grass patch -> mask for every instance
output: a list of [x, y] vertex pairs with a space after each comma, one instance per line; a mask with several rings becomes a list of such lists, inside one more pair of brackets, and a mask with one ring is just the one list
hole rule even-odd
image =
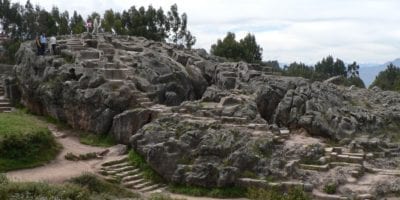
[[328, 194], [335, 194], [336, 192], [337, 185], [334, 183], [329, 183], [325, 185], [323, 189], [324, 192]]
[[83, 132], [79, 134], [79, 137], [80, 143], [92, 146], [103, 147], [109, 147], [113, 146], [117, 144], [113, 137], [110, 135], [102, 134], [98, 135], [90, 133], [84, 132]]
[[165, 182], [163, 178], [148, 165], [146, 161], [143, 157], [133, 150], [131, 150], [128, 155], [128, 159], [131, 164], [137, 168], [142, 172], [143, 176], [146, 180], [148, 180], [152, 181], [156, 183], [160, 183]]
[[8, 181], [6, 177], [0, 174], [0, 199], [28, 200], [49, 199], [72, 200], [108, 200], [122, 198], [138, 198], [139, 195], [122, 188], [118, 185], [112, 184], [100, 179], [93, 175], [89, 174], [85, 174], [72, 179], [65, 184], [59, 185], [40, 183], [20, 183]]
[[247, 190], [243, 188], [236, 187], [218, 188], [206, 188], [194, 186], [178, 185], [172, 185], [168, 187], [170, 192], [188, 195], [193, 196], [202, 196], [206, 197], [223, 198], [233, 198], [246, 197], [246, 194]]
[[75, 185], [77, 185], [88, 190], [92, 195], [96, 194], [100, 196], [107, 196], [111, 198], [107, 198], [109, 199], [116, 199], [111, 197], [126, 198], [128, 197], [133, 198], [138, 197], [138, 195], [131, 192], [120, 186], [116, 184], [113, 184], [98, 178], [94, 175], [90, 174], [84, 174], [80, 176], [72, 179], [69, 182]]
[[311, 200], [310, 196], [304, 192], [301, 188], [294, 188], [285, 193], [275, 189], [268, 189], [270, 190], [264, 189], [248, 189], [247, 196], [249, 199], [254, 200]]
[[0, 172], [3, 172], [17, 169], [34, 167], [39, 166], [55, 158], [61, 147], [56, 142], [54, 137], [48, 129], [47, 124], [28, 114], [21, 112], [14, 112], [12, 113], [0, 113]]
[[153, 193], [155, 194], [151, 194], [148, 198], [148, 200], [185, 200], [183, 199], [172, 198], [171, 196], [165, 194], [159, 193]]

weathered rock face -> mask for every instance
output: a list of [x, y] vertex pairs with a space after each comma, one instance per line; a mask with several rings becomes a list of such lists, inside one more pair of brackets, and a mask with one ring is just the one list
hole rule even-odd
[[[202, 71], [193, 64], [204, 62], [210, 63], [214, 61], [204, 59], [197, 53], [176, 48], [174, 46], [138, 38], [121, 37], [115, 38], [100, 36], [96, 38], [84, 37], [60, 38], [59, 43], [60, 55], [40, 57], [36, 56], [32, 42], [23, 43], [17, 54], [18, 64], [15, 69], [17, 78], [22, 94], [22, 102], [31, 110], [37, 113], [49, 115], [57, 119], [65, 121], [73, 127], [98, 133], [107, 133], [111, 130], [120, 142], [127, 144], [129, 137], [145, 123], [138, 123], [136, 127], [124, 129], [118, 126], [130, 120], [119, 116], [113, 126], [113, 118], [126, 110], [147, 107], [155, 103], [170, 105], [177, 105], [186, 100], [193, 100], [201, 98], [209, 83], [203, 78]], [[130, 115], [133, 121], [142, 116], [138, 115]]]
[[[400, 112], [400, 94], [395, 92], [385, 92], [375, 88], [371, 90], [352, 88], [346, 88], [329, 83], [313, 82], [300, 78], [276, 76], [267, 73], [269, 68], [253, 64], [225, 62], [221, 59], [210, 56], [203, 50], [187, 50], [171, 45], [134, 37], [110, 37], [102, 35], [93, 38], [88, 34], [83, 37], [59, 38], [60, 55], [54, 56], [37, 57], [32, 42], [23, 43], [17, 55], [18, 61], [15, 80], [22, 95], [22, 103], [36, 113], [49, 115], [66, 122], [75, 128], [101, 133], [112, 134], [120, 143], [129, 144], [147, 160], [150, 165], [168, 181], [209, 187], [214, 186], [228, 186], [243, 182], [242, 178], [277, 179], [308, 181], [317, 186], [324, 183], [312, 175], [298, 171], [297, 162], [316, 161], [326, 163], [331, 160], [324, 156], [326, 143], [308, 136], [299, 138], [297, 134], [290, 134], [286, 127], [295, 132], [300, 129], [312, 136], [320, 136], [338, 141], [346, 145], [354, 138], [356, 144], [367, 149], [379, 149], [381, 142], [371, 142], [372, 138], [388, 141], [399, 128]], [[338, 174], [350, 171], [339, 170]], [[365, 139], [358, 140], [363, 135]]]

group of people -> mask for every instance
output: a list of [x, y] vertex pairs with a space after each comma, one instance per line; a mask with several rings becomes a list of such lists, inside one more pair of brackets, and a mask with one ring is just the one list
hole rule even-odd
[[[36, 43], [37, 51], [37, 55], [45, 55], [47, 45], [49, 45], [49, 47], [51, 54], [55, 55], [56, 53], [56, 49], [57, 41], [55, 36], [50, 37], [50, 40], [47, 39], [45, 33], [43, 33], [39, 36], [36, 36], [35, 43]], [[90, 33], [90, 30], [93, 29], [92, 32], [93, 34], [97, 34], [101, 25], [101, 22], [97, 16], [97, 18], [95, 18], [93, 25], [90, 19], [89, 18], [85, 25], [88, 33]]]
[[50, 37], [50, 40], [48, 41], [46, 36], [45, 33], [43, 33], [39, 36], [36, 36], [35, 42], [37, 49], [37, 54], [40, 55], [45, 55], [46, 51], [46, 47], [48, 43], [49, 44], [49, 48], [51, 52], [52, 55], [56, 54], [56, 49], [57, 41], [55, 36]]

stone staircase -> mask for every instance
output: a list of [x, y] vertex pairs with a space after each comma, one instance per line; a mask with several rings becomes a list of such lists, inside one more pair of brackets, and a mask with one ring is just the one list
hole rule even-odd
[[154, 105], [155, 105], [151, 100], [145, 93], [138, 90], [136, 90], [135, 92], [134, 90], [134, 95], [136, 98], [137, 103], [141, 105], [143, 107], [148, 108]]
[[10, 103], [9, 104], [9, 100], [5, 97], [5, 90], [3, 85], [1, 83], [0, 88], [0, 113], [8, 113], [12, 111], [12, 107]]
[[165, 184], [153, 183], [152, 181], [146, 180], [144, 176], [140, 170], [136, 168], [131, 164], [129, 163], [127, 155], [123, 157], [118, 159], [105, 162], [101, 165], [102, 167], [98, 173], [102, 175], [107, 181], [119, 183], [128, 189], [134, 190], [135, 192], [148, 193], [156, 193], [165, 191], [167, 187]]
[[[348, 176], [347, 181], [348, 185], [357, 185], [360, 179], [366, 171], [374, 171], [373, 169], [367, 170], [364, 165], [364, 162], [370, 155], [363, 153], [354, 153], [343, 147], [330, 147], [325, 149], [325, 156], [326, 163], [316, 164], [298, 164], [298, 168], [305, 170], [316, 171], [322, 173], [326, 173], [333, 168], [340, 166], [352, 167], [348, 172], [349, 178]], [[320, 191], [315, 188], [312, 193], [314, 199], [321, 200], [345, 200], [350, 198], [341, 195], [331, 194], [327, 194]], [[357, 193], [353, 199], [360, 200], [371, 200], [376, 198], [371, 194], [369, 194], [367, 189], [362, 191], [353, 191]]]
[[66, 44], [69, 50], [70, 49], [72, 51], [79, 51], [85, 49], [86, 47], [85, 48], [82, 42], [79, 38], [73, 38], [66, 41], [68, 42]]

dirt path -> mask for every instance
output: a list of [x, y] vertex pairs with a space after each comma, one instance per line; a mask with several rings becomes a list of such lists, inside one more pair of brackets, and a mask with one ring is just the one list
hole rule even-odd
[[88, 153], [93, 152], [100, 152], [106, 150], [106, 148], [94, 147], [86, 145], [80, 143], [78, 138], [73, 136], [69, 135], [65, 132], [57, 130], [52, 124], [48, 127], [55, 136], [57, 141], [63, 146], [63, 148], [57, 158], [49, 163], [43, 166], [35, 168], [13, 171], [6, 173], [6, 175], [10, 180], [17, 181], [42, 181], [52, 183], [60, 183], [66, 180], [80, 175], [85, 172], [95, 173], [95, 166], [104, 160], [76, 161], [69, 161], [64, 158], [65, 155], [70, 152], [74, 153], [76, 155]]
[[[55, 135], [56, 139], [63, 147], [60, 153], [56, 158], [56, 159], [45, 165], [36, 168], [19, 170], [7, 172], [6, 175], [10, 180], [20, 182], [37, 182], [58, 183], [62, 183], [67, 180], [80, 175], [83, 173], [96, 173], [97, 170], [101, 168], [101, 164], [104, 162], [119, 159], [123, 156], [116, 155], [112, 149], [103, 159], [84, 161], [69, 161], [64, 158], [65, 155], [70, 152], [76, 155], [89, 153], [92, 152], [102, 152], [108, 148], [95, 147], [86, 145], [80, 143], [78, 138], [65, 131], [57, 130], [55, 126], [49, 124], [49, 130]], [[172, 194], [168, 192], [164, 192], [175, 198], [190, 200], [219, 200], [215, 198], [201, 197], [194, 197], [176, 194]], [[246, 200], [242, 198], [234, 200]], [[151, 194], [144, 194], [144, 196], [148, 196]], [[227, 200], [231, 199], [223, 199]]]

